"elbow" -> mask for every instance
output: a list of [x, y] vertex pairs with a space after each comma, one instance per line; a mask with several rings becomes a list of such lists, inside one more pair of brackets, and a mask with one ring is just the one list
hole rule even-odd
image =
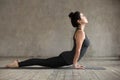
[[76, 54], [79, 54], [81, 50], [82, 49], [78, 49], [77, 51], [76, 49]]
[[80, 53], [81, 49], [78, 49], [77, 52]]

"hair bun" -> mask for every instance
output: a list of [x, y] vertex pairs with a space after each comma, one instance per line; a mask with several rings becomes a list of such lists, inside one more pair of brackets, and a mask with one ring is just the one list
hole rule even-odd
[[72, 11], [69, 15], [70, 18], [72, 18], [74, 14]]

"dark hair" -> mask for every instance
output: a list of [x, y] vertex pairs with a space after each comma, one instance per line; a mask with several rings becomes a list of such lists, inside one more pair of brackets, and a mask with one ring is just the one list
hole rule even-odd
[[76, 21], [79, 19], [81, 19], [80, 14], [80, 12], [78, 11], [74, 12], [72, 12], [69, 14], [69, 18], [71, 18], [71, 22], [73, 27], [78, 27], [80, 24]]

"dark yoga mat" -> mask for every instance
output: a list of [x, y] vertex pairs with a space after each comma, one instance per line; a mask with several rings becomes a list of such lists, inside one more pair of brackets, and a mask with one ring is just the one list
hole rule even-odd
[[[70, 66], [66, 67], [55, 68], [43, 67], [37, 67], [31, 66], [33, 67], [30, 66], [28, 67], [24, 67], [16, 68], [12, 68], [0, 67], [0, 69], [76, 69], [71, 67]], [[97, 66], [87, 66], [86, 65], [85, 70], [106, 70], [106, 68], [99, 66], [101, 67]], [[79, 70], [83, 70], [85, 69], [81, 69]]]

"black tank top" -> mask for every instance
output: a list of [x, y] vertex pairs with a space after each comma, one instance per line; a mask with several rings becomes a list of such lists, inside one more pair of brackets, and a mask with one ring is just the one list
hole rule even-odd
[[[69, 64], [73, 64], [73, 60], [75, 53], [76, 45], [76, 41], [73, 35], [73, 39], [74, 43], [73, 47], [71, 51], [65, 51], [60, 54], [60, 56], [62, 56], [68, 65]], [[89, 45], [89, 41], [87, 35], [85, 33], [85, 38], [82, 45], [81, 51], [82, 49], [83, 48]], [[74, 34], [75, 36], [75, 34], [78, 29], [77, 28]], [[80, 58], [80, 56], [78, 60], [79, 62]]]

